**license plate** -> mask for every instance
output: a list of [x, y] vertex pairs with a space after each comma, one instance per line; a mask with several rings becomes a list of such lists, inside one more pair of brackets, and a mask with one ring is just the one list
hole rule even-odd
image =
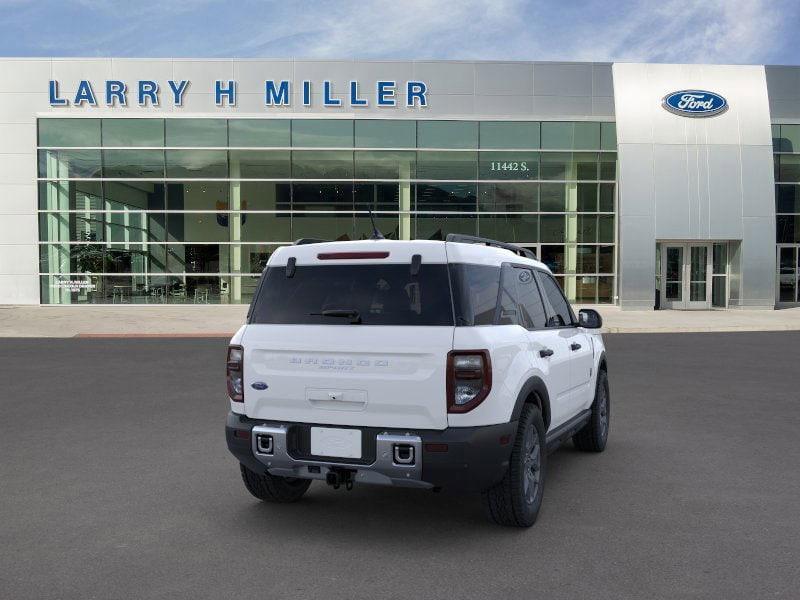
[[357, 429], [348, 429], [315, 427], [311, 427], [310, 435], [311, 455], [340, 458], [360, 459], [362, 457], [361, 438], [361, 431]]

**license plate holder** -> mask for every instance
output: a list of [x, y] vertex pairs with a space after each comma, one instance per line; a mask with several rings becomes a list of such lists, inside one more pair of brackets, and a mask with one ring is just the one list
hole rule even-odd
[[321, 427], [310, 427], [310, 449], [312, 455], [334, 458], [362, 459], [362, 432], [358, 429], [352, 429]]

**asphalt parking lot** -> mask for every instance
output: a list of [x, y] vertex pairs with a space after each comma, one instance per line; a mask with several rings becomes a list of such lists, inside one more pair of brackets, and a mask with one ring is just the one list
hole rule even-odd
[[606, 453], [589, 456], [565, 447], [551, 456], [542, 512], [536, 525], [527, 531], [499, 528], [485, 522], [477, 498], [370, 487], [336, 491], [316, 482], [301, 503], [285, 506], [263, 505], [246, 493], [224, 441], [224, 339], [137, 339], [0, 340], [0, 598], [427, 598], [796, 598], [800, 592], [800, 419], [799, 332], [762, 333], [607, 335], [613, 408], [610, 441]]

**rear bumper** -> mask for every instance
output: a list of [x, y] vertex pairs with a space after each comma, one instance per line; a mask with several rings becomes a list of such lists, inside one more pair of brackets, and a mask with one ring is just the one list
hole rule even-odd
[[[226, 425], [226, 436], [228, 448], [241, 463], [256, 472], [266, 472], [278, 476], [325, 480], [329, 471], [351, 470], [354, 482], [422, 488], [440, 487], [468, 491], [478, 491], [489, 488], [501, 480], [507, 469], [517, 422], [477, 427], [451, 428], [440, 431], [362, 428], [364, 459], [349, 461], [310, 456], [305, 450], [304, 440], [310, 424], [273, 422], [253, 419], [229, 412]], [[413, 447], [413, 463], [397, 463], [394, 450], [396, 445]], [[265, 440], [271, 440], [272, 446], [263, 452]]]

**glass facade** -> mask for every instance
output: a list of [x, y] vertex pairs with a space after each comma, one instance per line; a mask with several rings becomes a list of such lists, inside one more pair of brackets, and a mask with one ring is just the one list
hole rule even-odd
[[776, 302], [783, 304], [800, 302], [800, 265], [797, 260], [800, 249], [800, 124], [772, 125], [775, 177], [777, 263]]
[[369, 209], [386, 237], [394, 239], [442, 239], [451, 232], [483, 236], [528, 246], [551, 268], [570, 299], [582, 303], [613, 303], [616, 289], [616, 135], [614, 123], [308, 119], [124, 119], [45, 118], [38, 121], [39, 230], [41, 298], [43, 303], [248, 303], [268, 257], [279, 246], [306, 237], [336, 240], [365, 239], [371, 232]]

